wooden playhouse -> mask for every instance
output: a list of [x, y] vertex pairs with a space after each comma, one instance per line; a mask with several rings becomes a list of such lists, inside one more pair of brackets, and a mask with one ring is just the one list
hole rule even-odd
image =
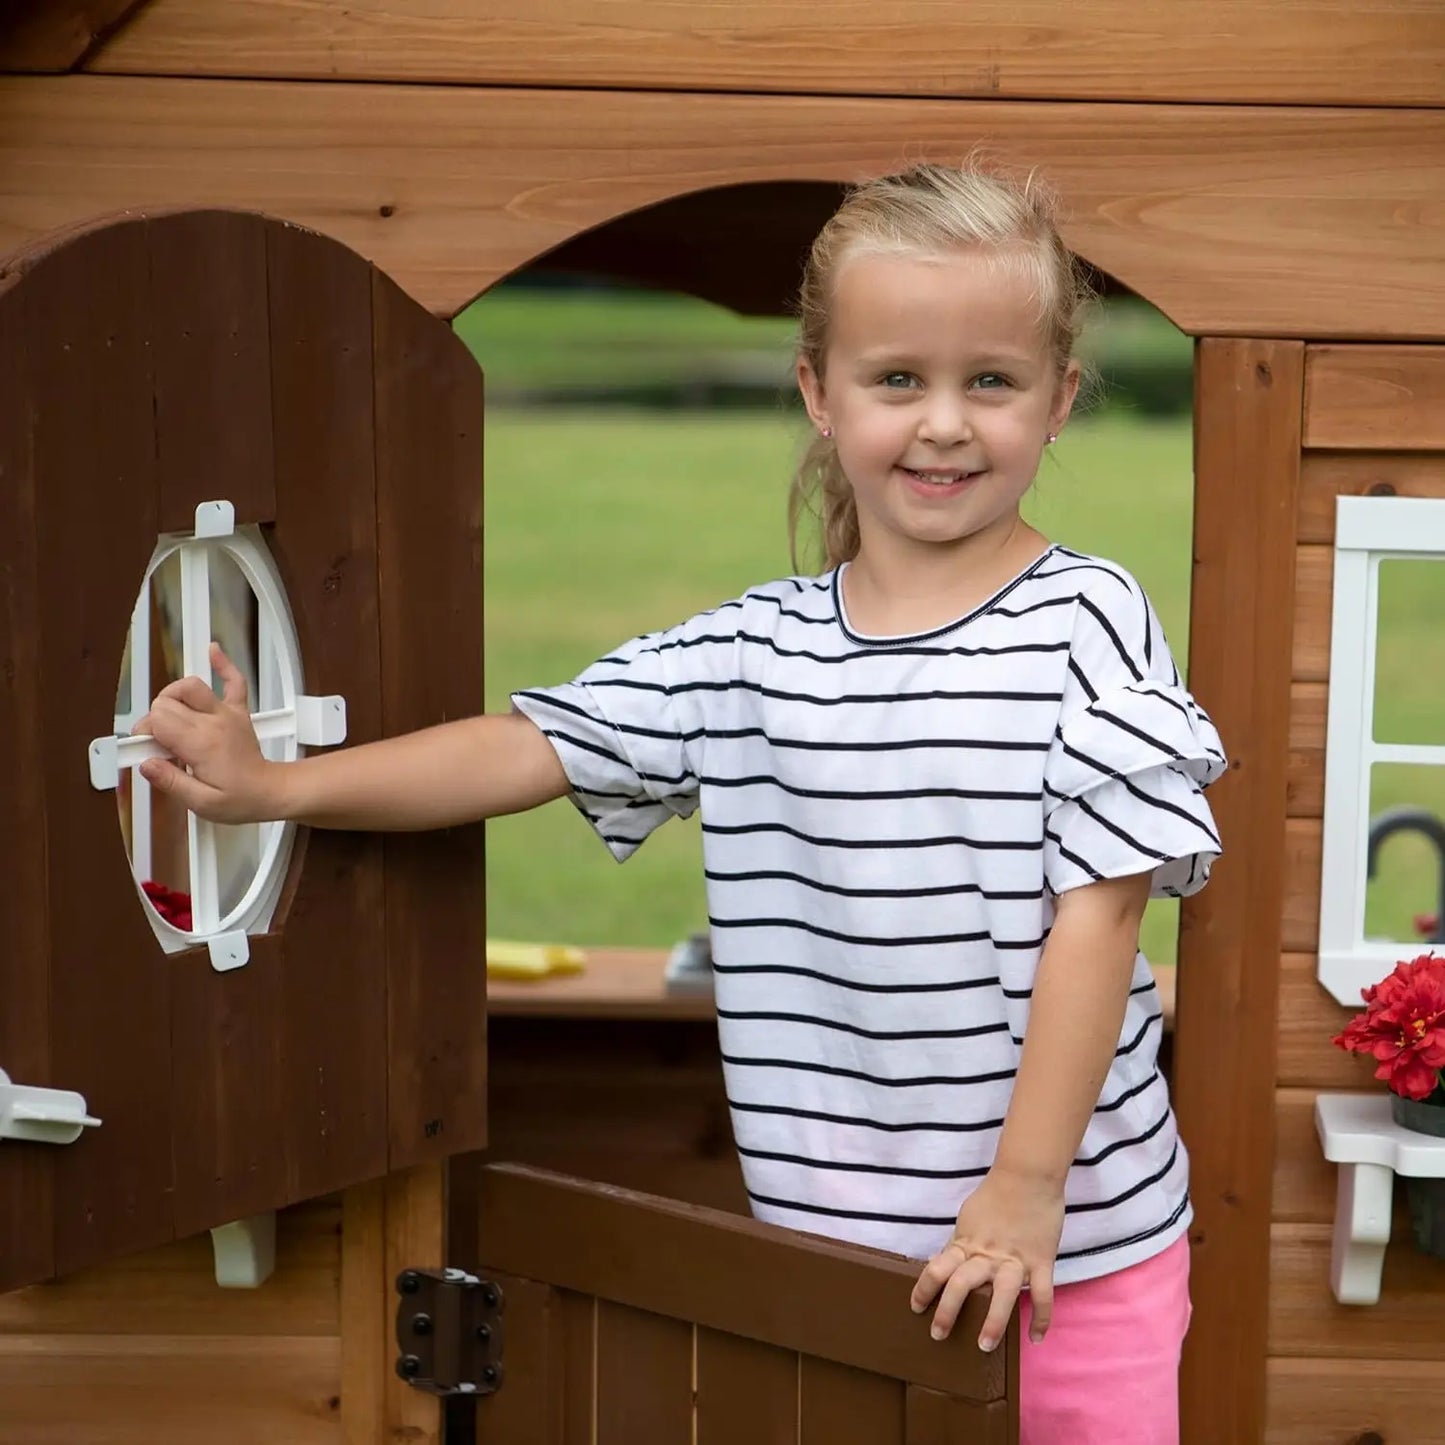
[[[1068, 199], [1070, 244], [1197, 339], [1191, 684], [1221, 726], [1235, 769], [1212, 795], [1229, 854], [1182, 916], [1172, 1082], [1194, 1169], [1195, 1310], [1182, 1387], [1189, 1445], [1424, 1445], [1445, 1440], [1445, 1267], [1413, 1251], [1376, 1155], [1325, 1160], [1316, 1095], [1381, 1090], [1332, 1044], [1352, 989], [1388, 970], [1358, 925], [1364, 821], [1347, 806], [1373, 759], [1438, 765], [1432, 741], [1372, 753], [1366, 696], [1374, 560], [1445, 552], [1431, 498], [1445, 498], [1445, 21], [1437, 0], [957, 4], [641, 4], [634, 0], [149, 0], [19, 0], [0, 11], [0, 737], [6, 883], [0, 911], [0, 1445], [93, 1441], [459, 1442], [1002, 1442], [1012, 1439], [1017, 1341], [986, 1362], [960, 1337], [939, 1348], [903, 1307], [909, 1267], [699, 1207], [734, 1202], [706, 1003], [663, 1000], [645, 981], [539, 1007], [499, 999], [487, 1064], [480, 829], [418, 840], [261, 832], [241, 844], [183, 825], [179, 844], [131, 798], [129, 848], [186, 847], [199, 887], [190, 931], [143, 907], [115, 823], [129, 762], [116, 677], [156, 676], [143, 584], [185, 609], [188, 662], [226, 574], [262, 598], [255, 657], [269, 747], [355, 741], [474, 709], [480, 696], [480, 374], [445, 322], [501, 277], [542, 265], [660, 284], [756, 312], [785, 306], [802, 246], [849, 178], [974, 147], [1045, 167]], [[254, 851], [254, 878], [226, 893], [233, 848]], [[534, 1166], [559, 1163], [605, 1184], [560, 1180]]]

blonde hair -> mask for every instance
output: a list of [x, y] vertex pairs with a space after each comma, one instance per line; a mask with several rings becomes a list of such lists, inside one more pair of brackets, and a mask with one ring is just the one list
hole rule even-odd
[[[836, 281], [844, 260], [863, 254], [935, 256], [960, 249], [982, 249], [1024, 263], [1034, 284], [1043, 332], [1061, 376], [1069, 365], [1092, 291], [1083, 266], [1064, 245], [1057, 228], [1055, 195], [1033, 172], [1019, 180], [972, 162], [959, 168], [926, 163], [854, 186], [814, 240], [804, 270], [799, 297], [799, 356], [822, 378]], [[794, 567], [798, 567], [798, 524], [805, 513], [817, 517], [826, 567], [854, 558], [859, 548], [858, 519], [853, 495], [830, 438], [814, 437], [794, 476], [788, 503], [789, 535]]]

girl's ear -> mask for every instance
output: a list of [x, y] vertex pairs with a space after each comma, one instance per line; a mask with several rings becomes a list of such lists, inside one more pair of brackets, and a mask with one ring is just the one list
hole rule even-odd
[[1050, 412], [1049, 423], [1049, 432], [1056, 433], [1061, 431], [1070, 414], [1079, 390], [1082, 373], [1081, 365], [1077, 360], [1071, 359], [1057, 385], [1054, 402]]
[[796, 366], [796, 380], [808, 414], [815, 427], [821, 431], [829, 426], [823, 383], [809, 360], [799, 357]]

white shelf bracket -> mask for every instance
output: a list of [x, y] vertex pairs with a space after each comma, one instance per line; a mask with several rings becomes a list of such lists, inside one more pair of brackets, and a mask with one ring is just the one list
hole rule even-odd
[[0, 1068], [0, 1139], [64, 1145], [75, 1142], [86, 1128], [98, 1127], [102, 1120], [88, 1115], [86, 1101], [80, 1093], [43, 1087], [14, 1084], [4, 1070]]
[[1339, 1303], [1369, 1305], [1379, 1301], [1384, 1257], [1391, 1233], [1394, 1176], [1445, 1178], [1445, 1140], [1403, 1128], [1392, 1119], [1389, 1095], [1381, 1094], [1322, 1094], [1316, 1099], [1315, 1121], [1325, 1158], [1339, 1166], [1331, 1256], [1331, 1288]]
[[223, 1288], [254, 1289], [264, 1283], [274, 1271], [275, 1259], [276, 1215], [273, 1210], [211, 1229], [216, 1281]]

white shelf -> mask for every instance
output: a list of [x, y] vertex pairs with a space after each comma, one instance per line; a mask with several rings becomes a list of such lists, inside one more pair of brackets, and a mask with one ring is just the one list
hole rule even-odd
[[1378, 1303], [1384, 1254], [1391, 1232], [1394, 1175], [1421, 1178], [1445, 1178], [1445, 1140], [1406, 1129], [1393, 1120], [1389, 1095], [1383, 1092], [1370, 1094], [1322, 1094], [1316, 1099], [1315, 1120], [1325, 1158], [1339, 1166], [1331, 1264], [1331, 1286], [1336, 1299], [1345, 1304]]

